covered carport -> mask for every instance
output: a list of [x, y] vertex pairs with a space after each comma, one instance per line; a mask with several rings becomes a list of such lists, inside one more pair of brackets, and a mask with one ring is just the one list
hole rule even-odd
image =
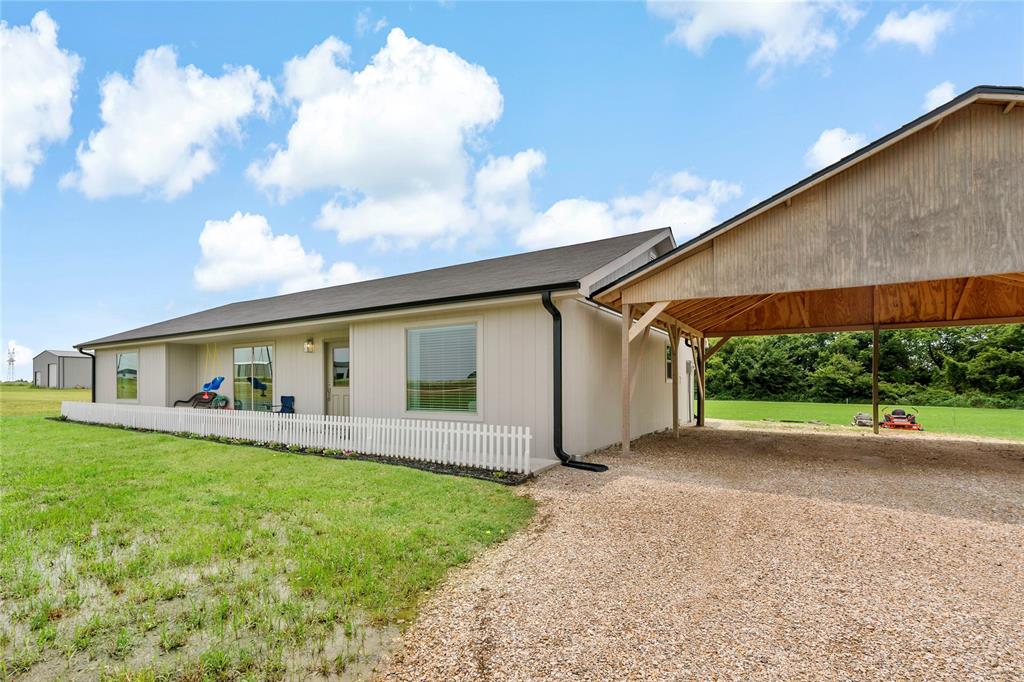
[[878, 427], [878, 333], [883, 329], [1024, 322], [1024, 88], [979, 86], [693, 239], [595, 293], [597, 302], [622, 312], [622, 449], [629, 452], [631, 397], [636, 385], [636, 341], [654, 324], [672, 334], [676, 353], [684, 342], [692, 349], [697, 375], [697, 425], [705, 424], [705, 363], [731, 336], [873, 330], [874, 334], [873, 395], [875, 431]]

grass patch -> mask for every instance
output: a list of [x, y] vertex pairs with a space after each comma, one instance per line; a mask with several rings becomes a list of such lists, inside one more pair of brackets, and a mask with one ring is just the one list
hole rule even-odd
[[62, 401], [80, 401], [87, 402], [91, 400], [91, 389], [60, 389], [38, 388], [26, 383], [11, 383], [5, 382], [0, 384], [0, 416], [26, 416], [30, 415], [51, 416], [58, 416], [60, 412], [60, 405]]
[[[707, 417], [715, 419], [758, 421], [763, 420], [815, 420], [830, 424], [849, 425], [858, 410], [871, 414], [871, 404], [836, 404], [788, 402], [709, 400], [707, 404]], [[922, 406], [919, 412], [919, 421], [931, 432], [1024, 440], [1024, 410], [977, 408], [933, 407]]]
[[216, 678], [269, 679], [310, 674], [365, 655], [362, 643], [411, 615], [423, 593], [437, 583], [447, 570], [518, 529], [532, 515], [533, 503], [496, 484], [368, 462], [299, 457], [269, 450], [51, 421], [25, 414], [55, 414], [70, 392], [5, 386], [1, 392], [3, 449], [0, 520], [0, 649], [5, 672], [118, 678]]

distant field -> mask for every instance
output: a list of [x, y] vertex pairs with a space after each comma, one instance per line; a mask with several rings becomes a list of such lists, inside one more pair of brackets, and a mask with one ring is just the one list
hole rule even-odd
[[[736, 401], [708, 400], [707, 417], [713, 419], [756, 421], [765, 420], [793, 420], [808, 421], [815, 420], [831, 424], [850, 424], [856, 412], [861, 411], [871, 414], [871, 404], [834, 404], [758, 401]], [[1016, 439], [1024, 439], [1024, 410], [1009, 410], [978, 408], [961, 408], [920, 406], [917, 417], [927, 431], [942, 433]], [[895, 406], [883, 405], [883, 409], [890, 409]]]
[[60, 403], [65, 400], [72, 401], [91, 401], [91, 389], [58, 389], [36, 388], [26, 384], [18, 384], [2, 383], [0, 387], [0, 416], [27, 416], [31, 415], [56, 416], [60, 415]]

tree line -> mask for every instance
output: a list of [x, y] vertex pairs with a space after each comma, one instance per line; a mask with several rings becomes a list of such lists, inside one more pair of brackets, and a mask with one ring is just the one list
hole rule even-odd
[[[1024, 408], [1024, 325], [989, 326], [881, 331], [880, 338], [880, 401], [891, 404]], [[714, 399], [838, 402], [863, 402], [871, 400], [872, 333], [856, 332], [732, 338], [707, 362], [707, 397]]]

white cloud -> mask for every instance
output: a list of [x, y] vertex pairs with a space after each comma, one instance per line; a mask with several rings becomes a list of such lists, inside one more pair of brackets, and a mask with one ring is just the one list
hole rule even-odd
[[655, 227], [672, 227], [678, 239], [685, 239], [711, 228], [717, 221], [719, 208], [725, 203], [739, 196], [741, 192], [739, 185], [719, 180], [706, 181], [685, 171], [656, 182], [645, 193], [619, 197], [607, 202], [579, 198], [559, 200], [520, 231], [516, 240], [521, 246], [534, 249], [604, 238]]
[[471, 249], [486, 243], [500, 230], [514, 235], [520, 247], [532, 248], [589, 240], [668, 224], [684, 234], [694, 234], [713, 225], [720, 207], [740, 193], [736, 185], [680, 173], [658, 181], [643, 194], [620, 197], [608, 202], [580, 198], [561, 200], [539, 214], [531, 201], [532, 181], [546, 167], [546, 155], [536, 148], [477, 161], [481, 134], [501, 117], [502, 97], [497, 82], [482, 69], [439, 47], [425, 45], [394, 28], [383, 47], [361, 71], [349, 68], [350, 48], [337, 38], [330, 38], [285, 65], [284, 96], [295, 105], [295, 119], [284, 147], [273, 150], [267, 160], [250, 165], [249, 174], [255, 183], [285, 199], [311, 189], [328, 188], [336, 194], [323, 204], [315, 226], [333, 231], [342, 244], [368, 240], [377, 248], [413, 248], [424, 243], [448, 248], [456, 243]]
[[805, 154], [805, 162], [807, 166], [816, 170], [825, 167], [854, 152], [865, 144], [865, 136], [859, 133], [851, 133], [842, 128], [834, 128], [823, 131], [817, 140]]
[[225, 221], [207, 220], [199, 238], [201, 260], [194, 270], [194, 279], [198, 289], [220, 291], [257, 284], [276, 283], [282, 293], [348, 283], [368, 279], [371, 275], [349, 262], [337, 262], [325, 269], [324, 259], [318, 252], [305, 250], [298, 235], [274, 234], [267, 219], [263, 215], [237, 212]]
[[534, 218], [531, 203], [531, 181], [533, 176], [542, 170], [546, 162], [546, 156], [538, 150], [529, 149], [510, 157], [505, 156], [489, 159], [476, 173], [474, 184], [474, 202], [480, 222], [486, 225], [513, 229], [524, 225]]
[[396, 27], [389, 34], [385, 45], [360, 72], [347, 69], [349, 47], [334, 37], [287, 63], [285, 74], [285, 95], [297, 104], [295, 120], [289, 132], [286, 147], [275, 150], [268, 160], [250, 165], [249, 175], [261, 188], [276, 190], [282, 200], [314, 188], [334, 188], [339, 194], [324, 206], [317, 225], [336, 231], [341, 242], [372, 239], [381, 244], [415, 245], [423, 241], [447, 241], [467, 233], [475, 224], [470, 184], [473, 162], [470, 151], [476, 148], [479, 135], [501, 117], [502, 97], [496, 81], [481, 67], [467, 62], [451, 51], [418, 42]]
[[332, 36], [312, 48], [305, 57], [294, 57], [284, 64], [284, 98], [289, 101], [299, 101], [316, 98], [322, 93], [338, 90], [351, 86], [352, 73], [337, 66], [340, 64], [348, 64], [351, 54], [351, 46]]
[[952, 25], [953, 10], [931, 9], [927, 5], [902, 15], [896, 10], [890, 11], [872, 35], [877, 42], [896, 42], [915, 46], [923, 53], [930, 53], [934, 48], [938, 35]]
[[953, 83], [949, 81], [944, 81], [927, 92], [924, 100], [923, 109], [926, 111], [930, 111], [953, 99], [955, 95], [955, 87]]
[[764, 67], [768, 76], [776, 66], [801, 63], [816, 55], [828, 55], [839, 45], [840, 29], [848, 29], [858, 22], [863, 13], [852, 3], [840, 1], [832, 2], [669, 2], [650, 0], [647, 7], [653, 15], [672, 21], [675, 26], [668, 39], [683, 45], [699, 56], [719, 37], [733, 35], [756, 40], [759, 45], [749, 58], [750, 66]]
[[[30, 348], [21, 345], [11, 338], [7, 344], [7, 352], [14, 351], [15, 357], [15, 372], [16, 378], [25, 378], [31, 376], [31, 370], [32, 360], [36, 353]], [[4, 381], [7, 377], [7, 354], [4, 357]]]
[[226, 68], [223, 77], [211, 77], [193, 65], [178, 67], [176, 51], [167, 45], [146, 52], [137, 60], [131, 81], [118, 73], [107, 76], [101, 86], [101, 116], [104, 127], [91, 133], [87, 144], [80, 145], [77, 153], [78, 169], [64, 177], [61, 185], [75, 187], [91, 198], [154, 192], [169, 200], [187, 192], [216, 168], [215, 152], [225, 137], [240, 137], [240, 121], [253, 114], [267, 115], [274, 93], [272, 85], [250, 66]]
[[365, 36], [368, 32], [378, 33], [388, 26], [388, 21], [384, 16], [374, 21], [372, 18], [372, 12], [370, 8], [363, 8], [357, 15], [355, 25], [356, 34], [361, 37]]
[[22, 188], [30, 185], [35, 167], [42, 162], [44, 145], [66, 140], [71, 132], [72, 101], [81, 65], [78, 55], [60, 48], [57, 40], [58, 26], [44, 10], [34, 14], [30, 26], [8, 26], [6, 22], [0, 22], [0, 148], [0, 188], [10, 186]]

